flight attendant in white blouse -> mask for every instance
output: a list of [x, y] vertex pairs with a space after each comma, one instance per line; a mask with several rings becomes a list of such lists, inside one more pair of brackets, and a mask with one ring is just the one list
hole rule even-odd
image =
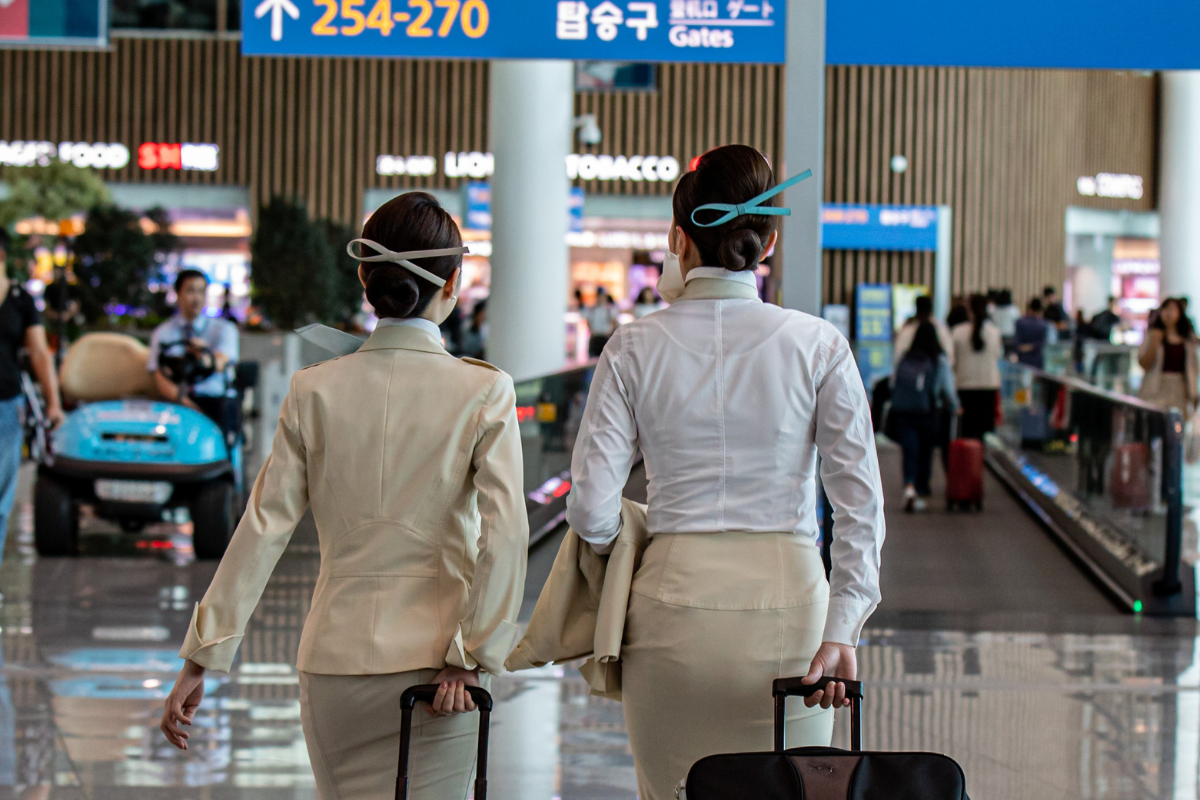
[[515, 642], [527, 558], [528, 530], [522, 486], [522, 455], [512, 379], [489, 364], [453, 358], [442, 348], [438, 326], [456, 304], [463, 247], [457, 225], [431, 195], [415, 192], [399, 196], [376, 211], [364, 227], [359, 274], [381, 323], [359, 351], [297, 372], [284, 402], [270, 457], [255, 482], [246, 512], [197, 611], [180, 654], [187, 662], [167, 702], [161, 727], [170, 742], [187, 750], [188, 729], [201, 702], [205, 669], [229, 671], [248, 621], [297, 523], [310, 505], [320, 538], [320, 570], [299, 646], [301, 720], [321, 800], [392, 800], [397, 763], [401, 693], [412, 684], [441, 684], [428, 714], [415, 715], [409, 796], [415, 800], [466, 800], [475, 756], [475, 721], [460, 713], [475, 709], [464, 687], [486, 684], [488, 674], [498, 674]]
[[[648, 480], [648, 532], [652, 537], [635, 576], [621, 652], [624, 712], [643, 800], [669, 800], [694, 761], [712, 753], [769, 750], [772, 744], [772, 680], [792, 676], [857, 678], [855, 650], [863, 625], [880, 600], [878, 578], [884, 531], [883, 500], [867, 396], [848, 343], [832, 325], [815, 317], [759, 301], [754, 269], [775, 241], [777, 216], [790, 212], [774, 206], [776, 192], [804, 178], [799, 177], [777, 187], [766, 157], [750, 147], [733, 145], [710, 151], [680, 181], [674, 194], [671, 254], [659, 288], [670, 307], [619, 328], [599, 359], [575, 451], [567, 519], [576, 532], [600, 551], [612, 543], [621, 528], [621, 494], [638, 450], [643, 453]], [[791, 746], [830, 745], [834, 708], [846, 702], [841, 684], [789, 709], [787, 739]], [[835, 509], [832, 578], [827, 582], [817, 542], [816, 485], [818, 462], [826, 491]]]

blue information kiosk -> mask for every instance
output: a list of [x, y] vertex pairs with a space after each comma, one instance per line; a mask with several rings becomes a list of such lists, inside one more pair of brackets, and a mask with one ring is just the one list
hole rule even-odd
[[[822, 208], [823, 248], [827, 250], [850, 250], [924, 252], [935, 252], [934, 285], [932, 291], [936, 318], [944, 318], [949, 311], [951, 259], [951, 209], [945, 206], [906, 206], [829, 204]], [[879, 378], [890, 374], [892, 362], [892, 342], [896, 315], [908, 313], [894, 301], [895, 294], [891, 284], [859, 284], [856, 291], [854, 320], [855, 350], [863, 380], [869, 390]]]

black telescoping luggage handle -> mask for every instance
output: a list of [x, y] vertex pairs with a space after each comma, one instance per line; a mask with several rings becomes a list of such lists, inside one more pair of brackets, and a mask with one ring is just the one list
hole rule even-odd
[[[402, 715], [398, 767], [395, 796], [396, 800], [406, 800], [408, 793], [408, 767], [412, 720], [415, 704], [419, 701], [432, 703], [440, 686], [435, 684], [412, 686], [403, 692], [400, 701]], [[477, 774], [474, 790], [474, 800], [486, 800], [487, 782], [486, 778], [490, 716], [493, 705], [492, 697], [488, 691], [480, 687], [467, 686], [466, 690], [478, 708], [480, 719], [478, 739]]]
[[773, 685], [774, 711], [774, 750], [781, 753], [785, 748], [786, 702], [787, 696], [798, 696], [807, 697], [826, 688], [832, 683], [844, 683], [846, 697], [851, 700], [851, 750], [860, 752], [862, 748], [861, 715], [861, 703], [863, 696], [863, 683], [858, 681], [826, 677], [819, 679], [814, 684], [804, 684], [801, 677], [775, 679]]

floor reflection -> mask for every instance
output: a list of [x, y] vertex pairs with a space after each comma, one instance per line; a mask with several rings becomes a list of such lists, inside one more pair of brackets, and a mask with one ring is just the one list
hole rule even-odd
[[[215, 567], [191, 558], [186, 525], [161, 527], [138, 539], [94, 528], [82, 558], [38, 560], [32, 552], [27, 504], [18, 514], [0, 575], [0, 799], [305, 800], [316, 797], [300, 726], [295, 652], [318, 566], [312, 529], [302, 528], [284, 557], [251, 624], [235, 672], [211, 677], [188, 754], [167, 746], [156, 729], [162, 701], [178, 668], [176, 647]], [[871, 749], [944, 751], [963, 763], [974, 800], [1044, 798], [1198, 800], [1197, 769], [1200, 749], [1200, 645], [1194, 634], [1175, 631], [1102, 635], [870, 630], [860, 656], [869, 691], [865, 707], [865, 741]], [[496, 680], [490, 792], [495, 800], [633, 800], [636, 783], [619, 704], [590, 697], [580, 676], [570, 667], [551, 667]], [[845, 746], [848, 727], [842, 719], [835, 737]], [[139, 541], [161, 541], [170, 546], [138, 546]]]

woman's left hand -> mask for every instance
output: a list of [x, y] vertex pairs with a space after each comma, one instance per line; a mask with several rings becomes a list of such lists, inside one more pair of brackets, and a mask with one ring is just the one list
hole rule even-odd
[[180, 724], [190, 726], [203, 698], [205, 668], [187, 659], [172, 690], [166, 701], [160, 729], [169, 742], [181, 750], [188, 750], [187, 743], [190, 735], [180, 728]]
[[467, 686], [480, 687], [478, 670], [467, 670], [457, 667], [447, 666], [431, 682], [440, 685], [434, 700], [429, 706], [430, 716], [450, 716], [460, 713], [475, 711], [476, 705], [470, 695], [466, 690]]

